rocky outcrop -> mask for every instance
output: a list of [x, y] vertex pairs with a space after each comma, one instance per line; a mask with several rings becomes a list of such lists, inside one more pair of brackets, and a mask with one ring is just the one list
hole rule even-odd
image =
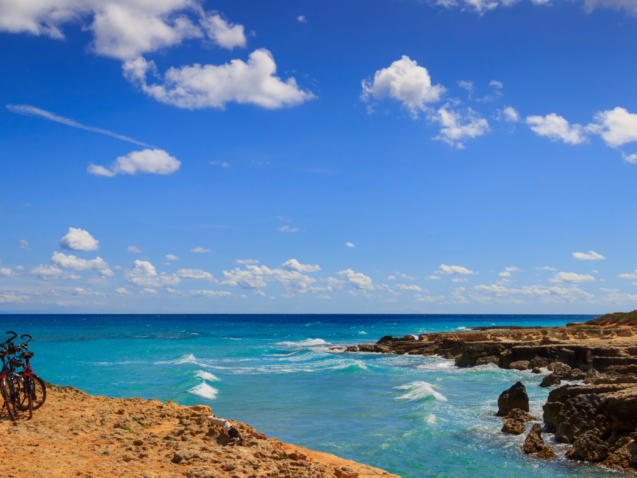
[[523, 445], [523, 451], [527, 454], [536, 453], [547, 448], [541, 436], [541, 425], [535, 424], [527, 436]]
[[497, 416], [505, 416], [513, 410], [515, 409], [519, 409], [525, 412], [529, 412], [529, 399], [525, 387], [522, 382], [518, 382], [500, 395], [498, 399], [498, 409]]
[[505, 423], [501, 431], [505, 433], [516, 435], [522, 435], [525, 431], [525, 424], [521, 421], [516, 419], [510, 418]]
[[[3, 415], [0, 421], [0, 453], [6, 457], [12, 455], [17, 459], [0, 460], [0, 476], [10, 478], [124, 477], [129, 478], [184, 478], [281, 477], [318, 478], [399, 478], [382, 470], [331, 455], [284, 443], [257, 432], [246, 446], [228, 446], [229, 439], [219, 426], [212, 424], [208, 419], [212, 412], [209, 406], [182, 406], [170, 401], [163, 403], [157, 400], [119, 399], [90, 395], [71, 387], [59, 387], [52, 385], [47, 389], [47, 400], [43, 407], [35, 412], [32, 420], [22, 420], [12, 423]], [[230, 421], [243, 436], [257, 431], [246, 424]]]

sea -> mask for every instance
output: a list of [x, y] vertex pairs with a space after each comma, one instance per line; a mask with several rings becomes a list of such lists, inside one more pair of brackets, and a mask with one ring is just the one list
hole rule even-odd
[[208, 404], [217, 416], [248, 423], [269, 437], [375, 466], [406, 478], [435, 477], [599, 477], [611, 474], [597, 466], [564, 459], [563, 454], [568, 446], [555, 443], [551, 433], [543, 436], [559, 455], [552, 461], [525, 455], [521, 449], [524, 437], [501, 434], [502, 419], [495, 417], [498, 395], [519, 380], [525, 384], [530, 398], [531, 414], [541, 419], [549, 390], [538, 386], [543, 376], [524, 371], [504, 370], [491, 365], [457, 369], [452, 360], [434, 357], [343, 352], [330, 347], [377, 342], [381, 337], [461, 330], [476, 326], [562, 326], [569, 322], [590, 320], [593, 316], [505, 315], [0, 315], [0, 337], [8, 330], [32, 335], [33, 368], [44, 380], [61, 385], [71, 385], [92, 394], [174, 401], [185, 405]]

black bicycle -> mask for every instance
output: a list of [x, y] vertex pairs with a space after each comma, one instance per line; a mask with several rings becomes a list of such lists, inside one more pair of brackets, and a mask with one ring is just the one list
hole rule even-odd
[[2, 370], [0, 373], [0, 392], [4, 401], [3, 406], [3, 410], [6, 408], [8, 415], [11, 420], [17, 420], [17, 410], [14, 398], [14, 381], [13, 376], [14, 372], [11, 363], [12, 359], [10, 356], [15, 353], [15, 344], [11, 343], [17, 336], [17, 334], [13, 332], [6, 332], [14, 335], [6, 341], [0, 344], [0, 358], [2, 362]]

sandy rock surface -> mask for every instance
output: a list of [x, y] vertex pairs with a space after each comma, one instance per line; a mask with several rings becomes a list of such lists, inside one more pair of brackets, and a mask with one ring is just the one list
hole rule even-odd
[[[208, 406], [185, 407], [172, 402], [163, 403], [157, 400], [119, 399], [90, 395], [71, 387], [52, 386], [47, 391], [47, 400], [43, 407], [35, 412], [32, 420], [22, 419], [14, 423], [8, 420], [5, 412], [0, 418], [0, 455], [17, 459], [0, 460], [0, 476], [4, 478], [37, 478], [80, 477], [106, 478], [115, 477], [148, 478], [253, 478], [261, 477], [312, 478], [400, 478], [382, 470], [331, 455], [280, 442], [276, 438], [266, 439], [264, 435], [259, 435], [244, 447], [227, 446], [228, 439], [219, 427], [210, 424], [207, 417], [212, 414]], [[256, 432], [251, 426], [242, 423], [231, 422], [243, 435]]]

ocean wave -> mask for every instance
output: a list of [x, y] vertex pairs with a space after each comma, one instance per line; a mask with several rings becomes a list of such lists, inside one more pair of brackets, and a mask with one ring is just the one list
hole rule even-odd
[[470, 330], [466, 327], [462, 326], [458, 327], [457, 326], [456, 330]]
[[427, 416], [426, 414], [425, 421], [429, 424], [435, 424], [436, 422], [436, 415], [434, 414], [428, 414]]
[[302, 341], [297, 342], [287, 341], [277, 343], [277, 345], [288, 347], [314, 347], [326, 345], [329, 345], [329, 342], [324, 341], [323, 339], [318, 338], [316, 339], [306, 339]]
[[367, 370], [368, 368], [365, 364], [360, 361], [357, 360], [357, 361], [346, 363], [341, 364], [331, 367], [332, 370], [341, 370], [346, 369], [351, 367], [355, 367], [363, 370]]
[[420, 370], [424, 370], [437, 371], [455, 369], [455, 362], [451, 360], [442, 359], [442, 360], [431, 363], [422, 364], [415, 367]]
[[158, 361], [153, 363], [156, 365], [173, 365], [190, 364], [194, 364], [200, 367], [209, 368], [214, 368], [209, 365], [197, 359], [193, 354], [190, 354], [177, 359], [170, 361]]
[[416, 381], [400, 386], [394, 388], [397, 390], [410, 390], [409, 392], [396, 398], [398, 400], [405, 400], [412, 401], [432, 396], [439, 401], [447, 401], [447, 398], [438, 392], [435, 391], [432, 384], [421, 381]]
[[211, 381], [219, 381], [220, 379], [214, 375], [208, 372], [199, 370], [196, 374], [196, 376], [204, 380]]
[[193, 388], [189, 390], [189, 393], [193, 394], [206, 399], [212, 400], [216, 399], [217, 393], [218, 395], [218, 390], [213, 387], [209, 385], [204, 381], [202, 383]]
[[145, 363], [142, 361], [118, 361], [114, 362], [82, 362], [90, 365], [101, 366], [114, 366], [125, 365], [134, 364]]

